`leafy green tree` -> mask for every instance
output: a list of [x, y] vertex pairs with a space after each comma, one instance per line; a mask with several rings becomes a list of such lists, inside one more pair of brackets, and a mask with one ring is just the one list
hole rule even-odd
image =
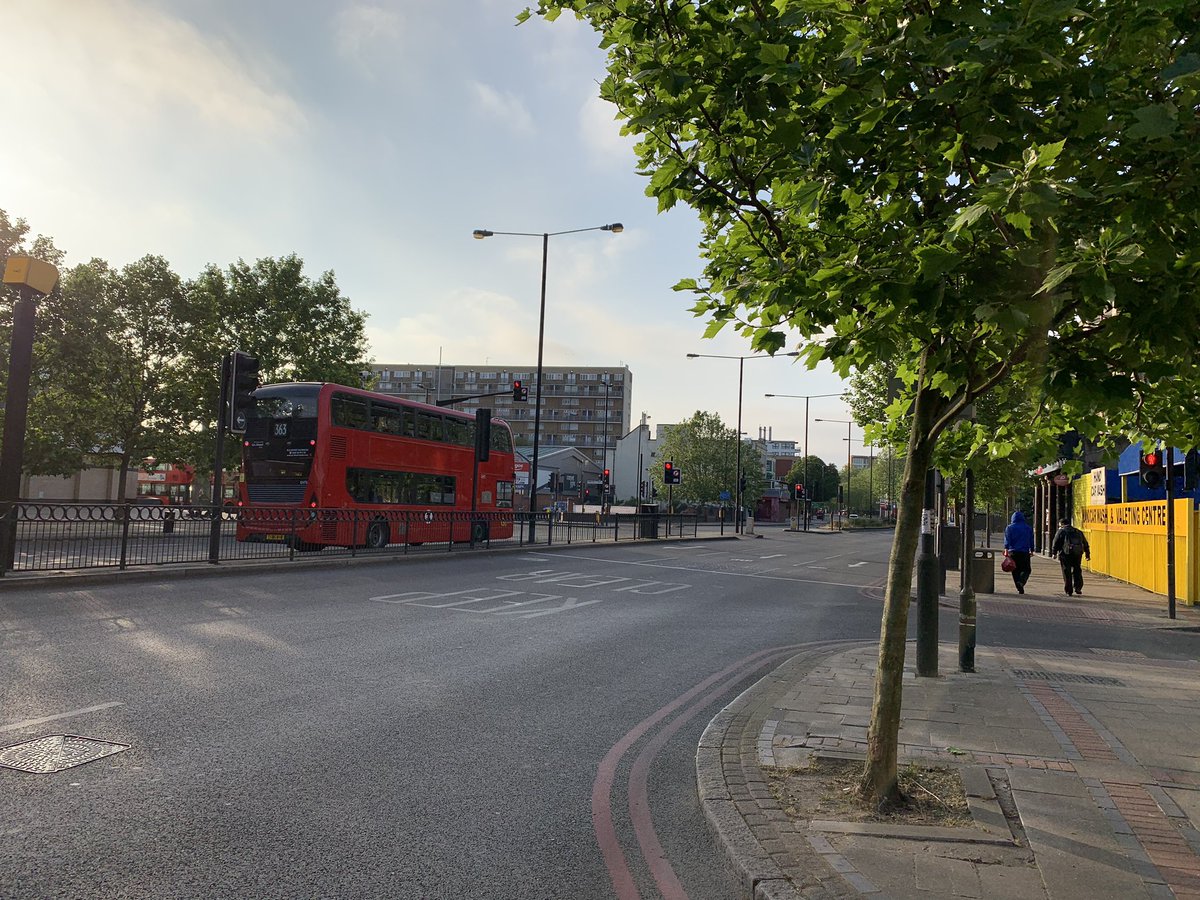
[[[252, 265], [240, 260], [224, 270], [212, 264], [187, 286], [187, 301], [194, 326], [185, 338], [185, 351], [197, 385], [192, 426], [180, 434], [172, 457], [194, 463], [198, 471], [210, 473], [222, 354], [237, 348], [259, 359], [261, 383], [289, 381], [328, 381], [355, 386], [369, 357], [365, 331], [366, 314], [353, 309], [348, 298], [342, 294], [331, 270], [312, 280], [304, 272], [304, 263], [295, 253], [284, 257], [259, 259]], [[236, 443], [230, 440], [225, 460], [237, 459]]]
[[[659, 446], [658, 459], [672, 461], [682, 474], [682, 483], [674, 486], [671, 496], [677, 502], [688, 504], [718, 503], [722, 491], [736, 496], [737, 440], [736, 429], [727, 427], [717, 414], [699, 411], [666, 431]], [[753, 444], [743, 441], [741, 452], [742, 467], [746, 477], [745, 504], [752, 507], [754, 499], [761, 496], [766, 485], [760, 452]], [[663, 482], [662, 466], [652, 469], [652, 478], [661, 500], [667, 497], [667, 489]]]
[[600, 90], [638, 140], [638, 163], [661, 210], [683, 202], [698, 212], [703, 230], [704, 277], [676, 286], [697, 296], [694, 312], [709, 319], [709, 334], [730, 325], [746, 336], [755, 351], [776, 352], [795, 334], [811, 365], [826, 359], [842, 374], [891, 359], [905, 385], [910, 427], [900, 507], [887, 584], [863, 796], [881, 804], [899, 796], [896, 762], [907, 619], [924, 481], [941, 434], [994, 386], [1015, 377], [1028, 386], [1044, 414], [1031, 422], [1009, 407], [990, 430], [975, 426], [973, 441], [997, 457], [1058, 437], [1068, 414], [1081, 429], [1134, 418], [1140, 398], [1196, 355], [1200, 171], [1193, 165], [1200, 64], [1194, 41], [1194, 11], [1188, 3], [1117, 0], [913, 4], [907, 0], [803, 0], [638, 4], [622, 0], [538, 0], [537, 11], [549, 19], [568, 9], [593, 24], [608, 55], [608, 75]]
[[[802, 460], [797, 460], [785, 477], [794, 498], [794, 486], [798, 483], [803, 484], [807, 483], [808, 495], [808, 499], [814, 502], [824, 502], [836, 498], [840, 476], [836, 465], [825, 463], [820, 457], [810, 455]], [[807, 465], [807, 482], [805, 476], [806, 463]]]

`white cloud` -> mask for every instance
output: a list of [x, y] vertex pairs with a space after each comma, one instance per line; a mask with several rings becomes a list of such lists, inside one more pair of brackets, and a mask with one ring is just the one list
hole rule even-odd
[[532, 117], [521, 99], [511, 92], [502, 92], [488, 85], [473, 80], [469, 84], [473, 105], [476, 111], [486, 117], [505, 124], [514, 132], [525, 134], [532, 133], [534, 129]]
[[616, 107], [593, 93], [580, 108], [578, 119], [581, 145], [585, 148], [593, 163], [612, 170], [629, 171], [635, 166], [634, 137], [621, 135], [621, 122], [615, 119]]
[[105, 3], [79, 3], [68, 0], [26, 0], [5, 15], [5, 62], [10, 72], [37, 73], [24, 82], [28, 87], [7, 100], [6, 117], [32, 128], [49, 127], [57, 120], [129, 133], [155, 124], [156, 117], [169, 115], [182, 123], [222, 132], [227, 139], [276, 139], [304, 127], [305, 115], [290, 95], [272, 82], [265, 59], [242, 60], [228, 44], [158, 9], [128, 0], [111, 0]]

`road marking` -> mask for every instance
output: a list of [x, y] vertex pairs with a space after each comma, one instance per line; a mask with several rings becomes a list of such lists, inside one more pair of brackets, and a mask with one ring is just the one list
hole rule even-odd
[[860, 562], [849, 564], [848, 567], [853, 568], [865, 565], [867, 564], [867, 561], [860, 561]]
[[[865, 586], [860, 583], [850, 583], [800, 578], [788, 576], [771, 575], [749, 572], [736, 572], [711, 569], [699, 569], [694, 566], [673, 566], [629, 560], [615, 560], [610, 557], [590, 557], [580, 554], [556, 553], [556, 559], [576, 559], [609, 564], [683, 571], [695, 575], [782, 581], [795, 584], [809, 584], [860, 589]], [[812, 565], [810, 568], [826, 568]]]
[[772, 554], [768, 555], [760, 556], [759, 559], [763, 560], [775, 558], [779, 558], [783, 556], [783, 554]]
[[123, 705], [123, 702], [113, 701], [63, 713], [27, 720], [0, 727], [0, 732], [18, 730], [54, 721], [81, 715]]
[[[557, 594], [544, 594], [492, 588], [481, 588], [447, 592], [412, 591], [368, 598], [375, 602], [390, 603], [432, 609], [442, 609], [452, 612], [468, 612], [480, 614], [515, 615], [524, 618], [532, 618], [567, 611], [602, 602], [603, 598], [582, 600]], [[549, 609], [530, 610], [531, 606], [560, 600], [559, 605]], [[485, 603], [496, 604], [483, 607], [475, 605]], [[512, 598], [527, 597], [532, 599], [520, 600]], [[443, 600], [449, 602], [429, 602]]]

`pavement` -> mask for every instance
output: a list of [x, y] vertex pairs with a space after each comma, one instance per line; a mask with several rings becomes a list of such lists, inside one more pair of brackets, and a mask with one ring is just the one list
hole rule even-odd
[[[1200, 661], [1153, 659], [1138, 652], [1107, 648], [1080, 651], [979, 648], [973, 673], [959, 673], [957, 644], [940, 645], [938, 678], [916, 678], [914, 644], [907, 647], [899, 761], [956, 768], [967, 795], [972, 824], [957, 828], [797, 819], [787, 814], [771, 789], [772, 777], [817, 757], [865, 759], [877, 653], [876, 643], [844, 643], [809, 646], [743, 694], [711, 721], [696, 752], [699, 796], [709, 823], [741, 877], [748, 897], [775, 900], [860, 897], [1092, 900], [1175, 897], [1200, 899]], [[1106, 622], [1134, 628], [1179, 628], [1200, 631], [1200, 611], [1180, 605], [1169, 620], [1164, 597], [1085, 570], [1084, 596], [1066, 597], [1056, 561], [1037, 556], [1023, 597], [996, 564], [996, 593], [978, 595], [981, 623], [990, 611], [1039, 620]], [[957, 610], [958, 572], [950, 572], [942, 605]]]

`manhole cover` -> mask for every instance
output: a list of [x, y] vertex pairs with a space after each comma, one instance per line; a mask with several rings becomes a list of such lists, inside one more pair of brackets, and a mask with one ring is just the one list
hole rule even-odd
[[1093, 684], [1101, 685], [1124, 686], [1123, 682], [1116, 678], [1105, 676], [1097, 676], [1074, 673], [1067, 673], [1032, 670], [1013, 669], [1011, 674], [1018, 679]]
[[52, 735], [8, 747], [0, 751], [0, 766], [28, 773], [43, 774], [53, 773], [81, 765], [129, 749], [130, 746], [73, 735]]

